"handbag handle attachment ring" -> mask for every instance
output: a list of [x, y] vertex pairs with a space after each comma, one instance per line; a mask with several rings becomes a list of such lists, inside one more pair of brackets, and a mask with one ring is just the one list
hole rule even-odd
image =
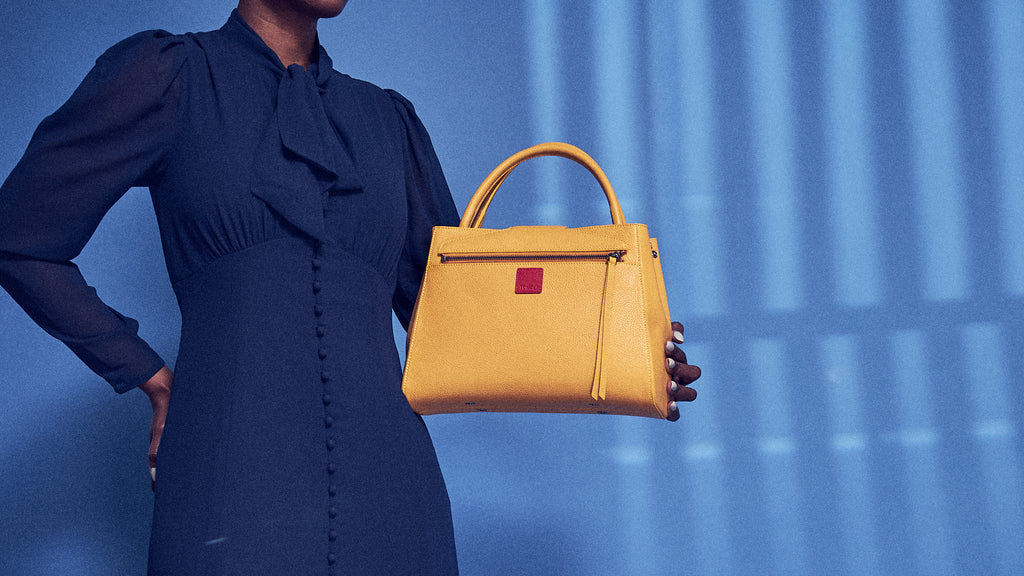
[[548, 142], [529, 147], [511, 156], [495, 168], [480, 185], [470, 200], [460, 222], [459, 227], [479, 228], [482, 224], [487, 209], [497, 190], [516, 166], [529, 159], [544, 156], [557, 156], [573, 160], [588, 170], [598, 181], [607, 198], [613, 224], [627, 224], [620, 204], [608, 179], [596, 161], [581, 149], [570, 144], [559, 142]]

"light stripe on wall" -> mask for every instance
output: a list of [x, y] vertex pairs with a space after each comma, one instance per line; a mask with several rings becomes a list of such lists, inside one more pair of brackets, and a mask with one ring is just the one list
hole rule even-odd
[[931, 300], [958, 300], [967, 296], [968, 282], [965, 236], [964, 202], [962, 196], [962, 158], [957, 146], [959, 111], [955, 100], [945, 6], [930, 0], [905, 0], [901, 16], [905, 41], [909, 105], [912, 135], [912, 157], [918, 227], [918, 252], [922, 255], [921, 267], [924, 297]]
[[876, 500], [873, 495], [867, 454], [868, 440], [864, 430], [864, 415], [862, 396], [865, 388], [861, 373], [864, 365], [860, 362], [855, 337], [848, 335], [837, 335], [824, 338], [819, 345], [824, 371], [823, 380], [827, 388], [827, 399], [833, 463], [836, 471], [836, 487], [839, 493], [842, 520], [839, 524], [845, 551], [843, 559], [847, 575], [870, 575], [883, 573], [878, 564], [878, 549], [876, 532], [871, 519]]
[[714, 152], [719, 144], [715, 127], [714, 80], [707, 8], [704, 0], [678, 2], [677, 21], [679, 83], [677, 87], [682, 120], [675, 128], [679, 130], [680, 163], [677, 173], [681, 179], [679, 192], [674, 193], [683, 210], [685, 241], [669, 247], [682, 251], [685, 270], [692, 270], [699, 281], [686, 283], [686, 315], [717, 315], [725, 312], [725, 277], [722, 268], [723, 258], [721, 223], [721, 197], [718, 187], [718, 169]]
[[[645, 182], [642, 173], [640, 146], [643, 141], [636, 88], [640, 80], [637, 76], [638, 66], [635, 43], [640, 35], [636, 33], [637, 12], [632, 4], [616, 2], [598, 2], [593, 5], [593, 42], [596, 113], [599, 128], [598, 141], [598, 153], [603, 168], [619, 193], [619, 199], [627, 218], [645, 213], [644, 206]], [[607, 202], [601, 196], [597, 201], [601, 213], [607, 213]]]
[[[726, 473], [725, 461], [729, 456], [724, 449], [723, 440], [727, 435], [722, 425], [730, 420], [730, 407], [722, 403], [723, 396], [704, 389], [693, 408], [683, 405], [681, 418], [677, 425], [681, 426], [680, 441], [680, 454], [687, 468], [686, 485], [699, 492], [699, 496], [687, 500], [687, 511], [692, 528], [687, 536], [693, 542], [686, 555], [693, 567], [692, 574], [715, 576], [735, 573], [733, 539], [729, 504], [731, 497], [729, 487], [732, 480]], [[707, 367], [716, 365], [715, 349], [708, 345], [686, 343], [688, 357], [701, 359], [701, 365]]]
[[859, 0], [831, 0], [825, 3], [825, 60], [828, 158], [831, 231], [834, 236], [834, 258], [836, 301], [847, 306], [865, 306], [877, 304], [881, 296], [881, 279], [878, 252], [878, 230], [875, 211], [874, 177], [869, 147], [871, 140], [867, 130], [870, 125], [866, 99], [869, 93], [867, 86], [863, 5]]
[[802, 504], [798, 478], [797, 447], [792, 434], [790, 399], [792, 388], [786, 385], [790, 379], [784, 367], [788, 364], [786, 347], [782, 341], [759, 339], [750, 343], [751, 374], [757, 375], [757, 384], [752, 387], [756, 395], [759, 447], [763, 472], [763, 493], [767, 506], [767, 517], [770, 524], [772, 566], [766, 573], [785, 575], [806, 573], [806, 537], [801, 520]]
[[784, 10], [782, 3], [747, 0], [745, 12], [749, 75], [751, 83], [749, 93], [753, 124], [753, 137], [757, 190], [761, 256], [761, 281], [764, 307], [770, 310], [791, 310], [803, 305], [803, 276], [800, 259], [801, 248], [796, 191], [796, 162], [794, 144], [789, 41]]
[[1001, 231], [1004, 268], [1004, 284], [1009, 293], [1017, 296], [1024, 295], [1024, 137], [1024, 56], [1024, 4], [1018, 0], [993, 0], [989, 5], [989, 18], [992, 42], [992, 72], [997, 141], [996, 148], [1001, 194]]
[[1024, 499], [1021, 494], [1022, 482], [1020, 459], [1016, 447], [1012, 397], [1009, 389], [1010, 379], [1006, 369], [1007, 359], [1004, 334], [997, 324], [987, 323], [966, 325], [961, 332], [965, 352], [967, 372], [967, 397], [975, 424], [973, 432], [982, 483], [971, 488], [980, 492], [985, 504], [985, 514], [1000, 574], [1024, 574], [1024, 551], [1020, 539], [1024, 531]]
[[[525, 32], [530, 64], [528, 71], [530, 88], [531, 132], [534, 143], [565, 140], [563, 133], [563, 98], [561, 82], [562, 62], [558, 30], [559, 0], [530, 0], [526, 12], [526, 27]], [[562, 225], [566, 223], [564, 181], [561, 176], [564, 166], [550, 162], [536, 162], [539, 201], [536, 209], [538, 220], [541, 224]]]
[[665, 573], [666, 564], [672, 560], [660, 552], [659, 544], [649, 536], [653, 526], [658, 526], [658, 517], [664, 514], [663, 504], [654, 497], [658, 492], [655, 482], [664, 483], [663, 465], [650, 456], [656, 453], [650, 422], [635, 418], [616, 418], [613, 423], [618, 443], [617, 457], [618, 503], [618, 520], [615, 527], [625, 544], [620, 552], [614, 556], [621, 558], [621, 564], [611, 570], [624, 573], [635, 570], [639, 573], [657, 574]]
[[904, 330], [894, 334], [891, 339], [891, 352], [894, 369], [893, 377], [898, 399], [900, 429], [897, 438], [903, 448], [906, 490], [910, 508], [910, 534], [916, 566], [915, 573], [940, 575], [953, 573], [951, 526], [946, 508], [947, 497], [941, 483], [941, 467], [938, 456], [939, 434], [933, 420], [934, 398], [925, 354], [927, 342], [922, 332], [917, 330]]

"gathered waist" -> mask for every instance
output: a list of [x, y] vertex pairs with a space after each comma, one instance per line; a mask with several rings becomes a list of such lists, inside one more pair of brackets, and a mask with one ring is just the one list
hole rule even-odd
[[246, 363], [280, 362], [293, 356], [315, 357], [325, 335], [353, 353], [390, 362], [393, 346], [392, 315], [393, 288], [357, 257], [327, 246], [318, 249], [302, 238], [286, 238], [267, 242], [220, 258], [174, 286], [182, 318], [182, 328], [179, 361], [202, 357], [204, 365], [214, 361]]
[[272, 240], [219, 258], [173, 285], [182, 316], [183, 325], [195, 323], [256, 321], [261, 323], [275, 318], [280, 321], [295, 322], [313, 314], [318, 300], [327, 300], [341, 306], [358, 306], [370, 316], [378, 315], [389, 322], [394, 286], [361, 259], [329, 244], [324, 244], [318, 249], [302, 238], [290, 237]]

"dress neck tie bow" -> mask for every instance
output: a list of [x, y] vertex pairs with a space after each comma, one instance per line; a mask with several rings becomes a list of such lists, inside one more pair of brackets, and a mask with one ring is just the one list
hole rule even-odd
[[275, 109], [257, 149], [253, 168], [252, 193], [270, 206], [277, 214], [313, 238], [324, 239], [324, 196], [330, 193], [362, 190], [362, 183], [350, 154], [346, 147], [342, 128], [332, 123], [323, 102], [331, 72], [331, 60], [320, 47], [319, 62], [306, 69], [296, 64], [282, 70]]

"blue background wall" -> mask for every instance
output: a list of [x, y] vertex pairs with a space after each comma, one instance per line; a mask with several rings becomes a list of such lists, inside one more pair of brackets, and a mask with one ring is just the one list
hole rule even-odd
[[[614, 417], [485, 414], [428, 418], [451, 492], [464, 575], [775, 574], [1024, 574], [1024, 512], [1022, 454], [1024, 339], [1024, 2], [1010, 0], [598, 1], [571, 0], [400, 2], [354, 0], [339, 19], [321, 24], [321, 38], [340, 70], [399, 90], [413, 100], [429, 129], [460, 207], [489, 169], [513, 151], [542, 140], [566, 140], [589, 150], [607, 170], [630, 220], [647, 221], [661, 242], [674, 317], [687, 323], [687, 353], [704, 370], [698, 403], [684, 406], [679, 424]], [[149, 404], [139, 391], [119, 397], [0, 293], [0, 575], [143, 574], [151, 503], [145, 459]], [[103, 49], [137, 30], [160, 27], [178, 32], [219, 27], [233, 6], [231, 0], [49, 0], [0, 3], [0, 178], [13, 167], [38, 121], [64, 101]], [[175, 356], [178, 320], [146, 191], [133, 189], [111, 212], [78, 263], [108, 303], [141, 321], [144, 334], [167, 359]], [[608, 221], [602, 196], [583, 170], [560, 159], [543, 159], [523, 167], [503, 188], [487, 220], [490, 227], [532, 223], [588, 224]]]

